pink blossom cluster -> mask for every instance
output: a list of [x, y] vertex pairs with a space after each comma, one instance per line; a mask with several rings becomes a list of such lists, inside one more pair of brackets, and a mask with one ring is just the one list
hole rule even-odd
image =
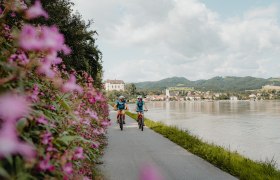
[[22, 11], [27, 9], [27, 5], [25, 4], [24, 0], [15, 0], [11, 1], [6, 1], [4, 5], [5, 5], [5, 8], [7, 8], [11, 10], [12, 12], [13, 13]]
[[[4, 37], [9, 41], [13, 40], [13, 38], [11, 34], [11, 29], [9, 25], [5, 24], [3, 24], [2, 27], [2, 32]], [[0, 11], [1, 13], [1, 9]]]
[[13, 62], [17, 62], [22, 65], [25, 65], [29, 63], [29, 61], [28, 57], [27, 57], [25, 52], [23, 51], [19, 51], [16, 53], [11, 55], [9, 59], [7, 60], [12, 63]]
[[29, 97], [29, 99], [33, 102], [37, 102], [39, 99], [39, 93], [40, 95], [39, 86], [36, 84], [33, 86], [32, 93]]
[[21, 32], [19, 36], [19, 41], [20, 45], [24, 50], [31, 51], [47, 51], [51, 52], [56, 51], [62, 51], [68, 54], [70, 53], [68, 48], [64, 43], [64, 36], [61, 34], [56, 26], [49, 27], [45, 26], [36, 27], [31, 25], [25, 24], [27, 25], [24, 25]]
[[[26, 164], [19, 168], [23, 168], [23, 172], [30, 172], [32, 176], [36, 179], [38, 174], [45, 179], [73, 179], [78, 175], [84, 179], [91, 179], [92, 175], [93, 162], [98, 154], [101, 147], [105, 144], [104, 137], [107, 128], [110, 124], [108, 117], [109, 113], [106, 99], [103, 94], [93, 87], [94, 83], [93, 79], [89, 74], [84, 72], [80, 76], [76, 71], [67, 72], [63, 61], [59, 55], [61, 51], [66, 55], [70, 54], [71, 50], [65, 43], [64, 37], [56, 26], [35, 26], [31, 24], [27, 24], [23, 23], [15, 29], [21, 29], [19, 33], [14, 36], [11, 35], [11, 27], [0, 21], [0, 34], [11, 48], [0, 55], [0, 60], [6, 58], [3, 63], [5, 68], [0, 67], [0, 86], [1, 90], [0, 95], [0, 160], [5, 162], [7, 157], [16, 156], [23, 159]], [[42, 17], [49, 18], [48, 14], [43, 8], [41, 2], [37, 0], [32, 6], [28, 8], [23, 0], [13, 0], [6, 3], [4, 7], [5, 11], [0, 8], [0, 18], [4, 15], [23, 16], [27, 21], [31, 19]], [[7, 78], [5, 74], [12, 74], [11, 78]], [[0, 168], [6, 168], [0, 164]], [[60, 177], [52, 177], [57, 174]]]
[[37, 0], [36, 2], [35, 0], [35, 4], [29, 8], [26, 12], [26, 16], [28, 19], [32, 19], [42, 16], [46, 18], [47, 20], [49, 17], [49, 16], [46, 11], [42, 8], [41, 2]]
[[0, 157], [8, 156], [12, 154], [17, 154], [17, 153], [22, 155], [26, 158], [34, 158], [35, 154], [34, 147], [32, 147], [32, 145], [20, 141], [16, 132], [16, 123], [19, 119], [24, 117], [28, 115], [30, 111], [30, 102], [27, 101], [26, 97], [20, 95], [14, 94], [5, 94], [0, 96], [0, 119], [2, 119], [3, 120], [1, 129], [0, 130]]

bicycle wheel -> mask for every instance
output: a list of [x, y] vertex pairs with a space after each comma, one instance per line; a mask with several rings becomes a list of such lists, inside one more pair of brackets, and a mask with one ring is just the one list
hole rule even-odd
[[123, 130], [123, 115], [120, 115], [120, 118], [119, 123], [121, 131]]
[[140, 130], [141, 128], [141, 119], [138, 115], [138, 124]]
[[144, 128], [144, 116], [142, 114], [141, 123], [141, 129], [143, 132]]

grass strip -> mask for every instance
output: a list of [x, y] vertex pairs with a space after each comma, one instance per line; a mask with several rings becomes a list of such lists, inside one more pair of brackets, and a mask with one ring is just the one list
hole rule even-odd
[[[202, 158], [207, 161], [226, 172], [242, 180], [280, 180], [280, 171], [276, 169], [276, 164], [273, 160], [268, 162], [259, 162], [251, 160], [241, 155], [236, 152], [232, 152], [220, 146], [215, 145], [204, 142], [202, 139], [190, 134], [188, 131], [182, 130], [177, 127], [173, 126], [168, 126], [160, 122], [155, 122], [149, 119], [145, 118], [145, 125], [160, 134], [192, 153]], [[127, 112], [126, 114], [135, 120], [137, 118], [137, 114]]]

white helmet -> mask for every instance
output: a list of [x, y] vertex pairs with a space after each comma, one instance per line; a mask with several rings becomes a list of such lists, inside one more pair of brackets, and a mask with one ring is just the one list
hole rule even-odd
[[121, 95], [120, 97], [119, 95], [119, 99], [125, 99], [125, 97]]
[[143, 96], [139, 95], [138, 94], [137, 99], [142, 99], [142, 97]]

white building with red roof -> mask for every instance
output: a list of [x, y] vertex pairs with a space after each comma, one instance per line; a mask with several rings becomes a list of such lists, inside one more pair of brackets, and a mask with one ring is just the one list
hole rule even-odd
[[123, 80], [106, 80], [105, 85], [106, 92], [107, 91], [111, 91], [115, 90], [120, 91], [124, 91], [125, 87], [125, 84]]

